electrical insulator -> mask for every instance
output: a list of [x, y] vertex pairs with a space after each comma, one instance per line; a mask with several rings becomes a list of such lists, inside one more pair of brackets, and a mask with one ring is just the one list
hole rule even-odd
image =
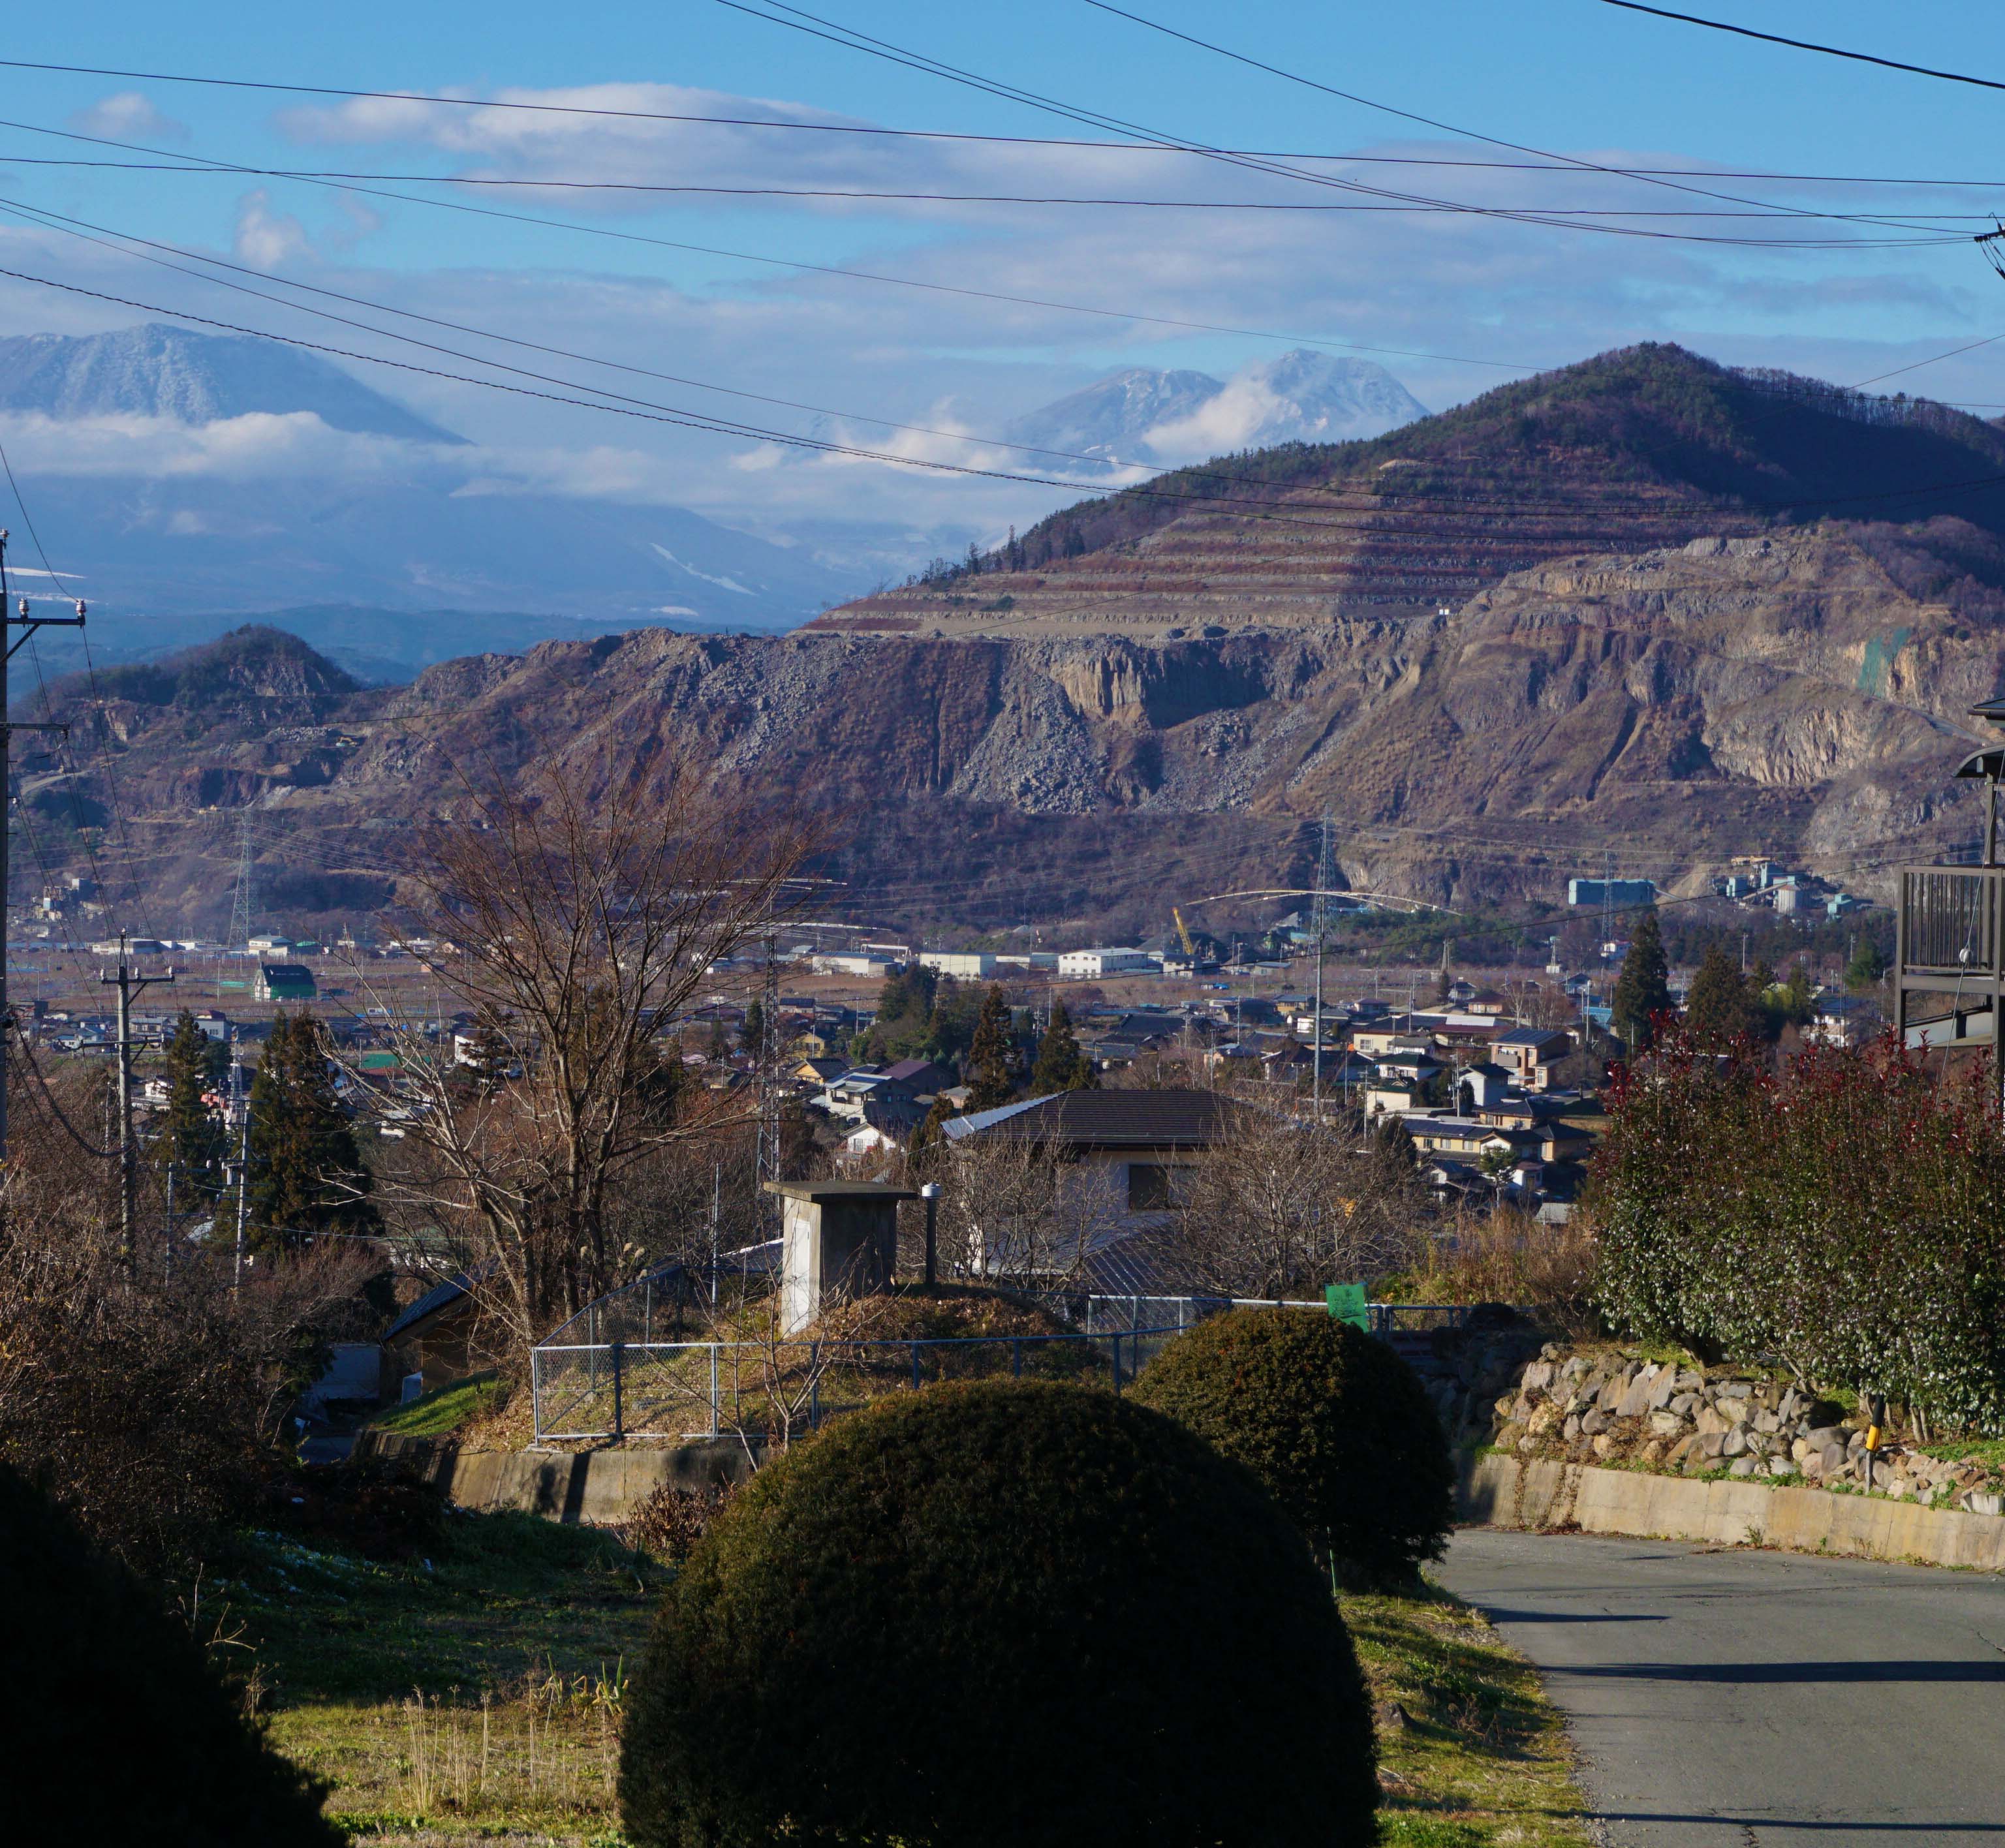
[[25, 621], [28, 619], [30, 612], [29, 600], [23, 595], [18, 601], [18, 615], [19, 619]]
[[75, 613], [79, 622], [83, 622], [86, 614], [86, 604], [83, 599], [79, 598], [75, 601]]

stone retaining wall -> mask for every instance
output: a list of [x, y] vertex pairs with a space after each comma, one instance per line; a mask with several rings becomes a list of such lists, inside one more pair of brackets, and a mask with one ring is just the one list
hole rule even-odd
[[[1631, 1463], [1646, 1469], [1696, 1477], [1724, 1473], [1730, 1478], [1864, 1487], [1866, 1467], [1865, 1419], [1796, 1386], [1732, 1369], [1705, 1369], [1631, 1359], [1611, 1350], [1578, 1353], [1548, 1345], [1494, 1404], [1490, 1442], [1519, 1459], [1561, 1461], [1571, 1464]], [[1996, 1475], [1982, 1462], [1930, 1457], [1890, 1432], [1872, 1465], [1873, 1492], [1996, 1517], [2005, 1507]]]
[[2005, 1572], [2005, 1522], [1994, 1516], [1886, 1499], [1741, 1479], [1691, 1480], [1638, 1471], [1606, 1469], [1554, 1459], [1529, 1460], [1493, 1454], [1465, 1457], [1459, 1486], [1459, 1514], [1473, 1524], [1535, 1531], [1554, 1529], [1728, 1545], [1762, 1545], [1802, 1552]]
[[628, 1520], [654, 1490], [665, 1485], [692, 1493], [721, 1482], [742, 1483], [752, 1474], [752, 1461], [736, 1438], [721, 1438], [657, 1448], [614, 1448], [574, 1453], [464, 1451], [451, 1441], [366, 1431], [356, 1443], [355, 1456], [397, 1460], [440, 1486], [455, 1505], [479, 1512], [518, 1511], [574, 1524], [616, 1526]]

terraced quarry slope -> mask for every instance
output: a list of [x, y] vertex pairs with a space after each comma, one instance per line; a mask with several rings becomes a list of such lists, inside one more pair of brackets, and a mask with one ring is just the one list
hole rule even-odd
[[1217, 461], [1052, 516], [972, 573], [965, 571], [858, 601], [817, 619], [813, 629], [922, 636], [1101, 633], [1162, 636], [1247, 626], [1319, 628], [1360, 613], [1427, 617], [1542, 561], [1585, 553], [1644, 551], [1701, 536], [1745, 535], [1825, 517], [1914, 521], [1947, 511], [1990, 533], [2005, 533], [2005, 435], [1987, 423], [1924, 401], [1870, 398], [1803, 378], [1736, 373], [1673, 346], [1631, 348], [1508, 387], [1369, 442], [1285, 447]]
[[[441, 665], [403, 690], [353, 689], [297, 657], [119, 681], [108, 718], [156, 913], [218, 928], [243, 803], [255, 805], [262, 890], [293, 920], [356, 916], [390, 899], [413, 822], [464, 801], [465, 778], [554, 756], [589, 787], [648, 786], [673, 752], [694, 747], [725, 781], [795, 798], [838, 817], [843, 843], [830, 861], [863, 915], [883, 920], [1154, 921], [1172, 897], [1302, 878], [1320, 815], [1333, 814], [1349, 880], [1447, 903], [1554, 896], [1612, 847], [1625, 870], [1695, 884], [1735, 854], [1770, 851], [1873, 890], [1893, 861], [1972, 837], [1975, 806], [1947, 776], [1973, 734], [1964, 713], [1999, 682], [2002, 598], [1958, 571], [1957, 556], [1990, 544], [1975, 528], [1939, 522], [1930, 541], [1835, 524], [1551, 560], [1508, 576], [1448, 615], [1358, 612], [1315, 626], [1241, 623], [1215, 636], [993, 632], [940, 639], [813, 630], [785, 637], [693, 637], [653, 631]], [[107, 800], [93, 775], [34, 775], [23, 789], [38, 826], [54, 822], [71, 797]]]

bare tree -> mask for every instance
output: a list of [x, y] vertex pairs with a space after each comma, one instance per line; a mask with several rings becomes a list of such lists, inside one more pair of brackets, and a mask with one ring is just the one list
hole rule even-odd
[[481, 1027], [481, 1068], [503, 1072], [500, 1084], [472, 1080], [438, 1028], [356, 974], [377, 1004], [398, 1064], [393, 1082], [381, 1087], [347, 1058], [364, 1115], [399, 1133], [377, 1177], [376, 1203], [406, 1228], [438, 1240], [514, 1341], [525, 1345], [630, 1273], [642, 1254], [616, 1209], [617, 1194], [669, 1151], [710, 1142], [750, 1115], [750, 1103], [686, 1088], [679, 1062], [658, 1051], [655, 1039], [704, 987], [712, 965], [760, 938], [789, 904], [790, 884], [816, 843], [811, 826], [722, 795], [686, 763], [656, 776], [651, 787], [587, 791], [572, 774], [553, 768], [472, 793], [462, 815], [427, 830], [417, 871], [416, 930], [437, 946], [427, 955], [431, 973]]
[[[943, 1186], [937, 1239], [939, 1275], [944, 1278], [1017, 1290], [1062, 1289], [1076, 1284], [1094, 1247], [1125, 1220], [1112, 1172], [1101, 1164], [1069, 1160], [1048, 1138], [1009, 1134], [1006, 1124], [951, 1144], [938, 1169]], [[901, 1270], [916, 1275], [922, 1258], [915, 1240], [921, 1222], [915, 1214], [905, 1219]]]
[[1319, 1124], [1251, 1103], [1220, 1119], [1228, 1127], [1221, 1139], [1198, 1157], [1183, 1180], [1178, 1205], [1176, 1253], [1193, 1284], [1207, 1292], [1245, 1298], [1301, 1297], [1332, 1282], [1357, 1281], [1408, 1263], [1424, 1242], [1424, 1198], [1409, 1164], [1374, 1145], [1361, 1151], [1354, 1131], [1333, 1124]]

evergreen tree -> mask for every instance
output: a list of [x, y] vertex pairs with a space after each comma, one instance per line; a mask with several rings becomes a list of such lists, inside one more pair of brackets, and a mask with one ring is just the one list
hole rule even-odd
[[1632, 1053], [1646, 1050], [1654, 1036], [1654, 1020], [1671, 1009], [1667, 963], [1658, 913], [1654, 906], [1645, 908], [1638, 919], [1613, 993], [1611, 1008], [1613, 1029]]
[[1876, 942], [1869, 936], [1860, 945], [1844, 971], [1847, 986], [1856, 991], [1876, 987], [1884, 977], [1887, 965]]
[[511, 1061], [507, 1040], [490, 1020], [477, 1022], [465, 1036], [466, 1044], [460, 1068], [469, 1082], [485, 1096], [497, 1095], [505, 1082]]
[[1761, 1026], [1760, 1012], [1747, 982], [1722, 949], [1716, 943], [1708, 948], [1694, 980], [1687, 1001], [1686, 1023], [1695, 1038], [1703, 1043], [1719, 1047], [1736, 1038], [1756, 1035]]
[[729, 1057], [731, 1048], [728, 1033], [722, 1019], [712, 1019], [707, 1048], [708, 1056], [711, 1061], [721, 1063]]
[[1043, 1096], [1062, 1091], [1098, 1088], [1098, 1076], [1078, 1043], [1066, 1008], [1062, 1001], [1053, 1003], [1049, 1024], [1039, 1046], [1036, 1063], [1031, 1075], [1030, 1088], [1034, 1095]]
[[370, 1232], [381, 1222], [367, 1198], [371, 1183], [348, 1120], [335, 1095], [321, 1026], [310, 1012], [290, 1019], [282, 1012], [275, 1021], [251, 1088], [250, 1161], [246, 1216], [247, 1242], [258, 1246], [290, 1242], [299, 1233]]
[[981, 1004], [970, 1047], [966, 1072], [971, 1090], [970, 1109], [975, 1110], [991, 1110], [1010, 1101], [1016, 1089], [1010, 1013], [1000, 985], [991, 985]]
[[925, 1176], [937, 1172], [944, 1162], [947, 1146], [943, 1127], [946, 1122], [957, 1113], [944, 1096], [936, 1097], [927, 1113], [913, 1132], [908, 1145], [908, 1159], [915, 1172]]
[[766, 1022], [763, 1003], [755, 997], [749, 1003], [745, 1012], [740, 1038], [741, 1049], [756, 1057], [760, 1055], [764, 1049]]
[[219, 1089], [229, 1057], [227, 1048], [204, 1035], [188, 1010], [181, 1012], [166, 1050], [167, 1101], [153, 1155], [158, 1165], [174, 1175], [177, 1212], [192, 1210], [220, 1196], [228, 1136], [223, 1123], [205, 1101], [205, 1094]]

